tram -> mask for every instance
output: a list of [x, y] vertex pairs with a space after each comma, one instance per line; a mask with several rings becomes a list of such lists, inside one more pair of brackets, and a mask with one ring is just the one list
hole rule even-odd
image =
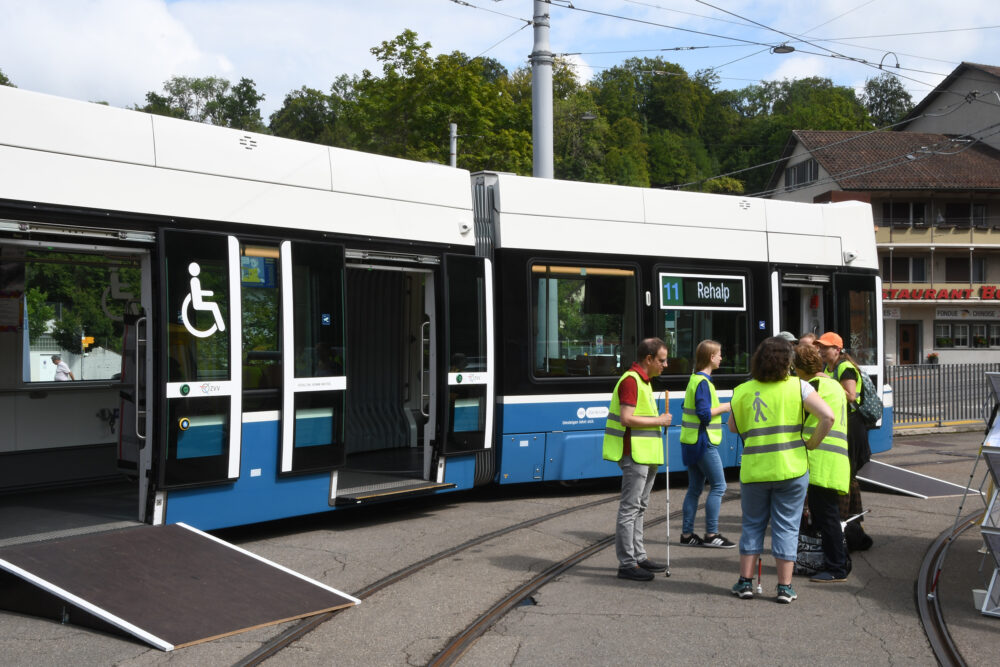
[[[528, 178], [493, 172], [478, 173], [288, 140], [0, 87], [0, 494], [83, 483], [127, 473], [136, 485], [137, 520], [214, 529], [479, 486], [615, 476], [619, 468], [600, 457], [610, 392], [643, 337], [659, 336], [669, 344], [669, 367], [657, 384], [658, 397], [675, 415], [666, 439], [672, 470], [679, 469], [680, 405], [698, 341], [715, 337], [723, 346], [724, 364], [714, 375], [722, 401], [748, 376], [750, 354], [761, 339], [780, 331], [841, 331], [864, 368], [882, 386], [882, 297], [870, 207], [857, 201], [819, 205]], [[870, 432], [873, 452], [891, 448], [891, 399], [880, 428]], [[739, 465], [740, 442], [725, 431], [724, 464]], [[67, 365], [75, 380], [55, 381], [59, 363]]]

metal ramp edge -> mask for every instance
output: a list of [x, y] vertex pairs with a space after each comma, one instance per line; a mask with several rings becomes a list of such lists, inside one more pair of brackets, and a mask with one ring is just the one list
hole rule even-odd
[[182, 523], [168, 526], [138, 526], [120, 530], [0, 548], [0, 608], [107, 631], [131, 635], [165, 652], [254, 629], [359, 604], [361, 600]]
[[966, 487], [872, 459], [855, 474], [858, 480], [907, 495], [923, 499], [934, 497], [943, 497], [960, 496], [965, 493]]

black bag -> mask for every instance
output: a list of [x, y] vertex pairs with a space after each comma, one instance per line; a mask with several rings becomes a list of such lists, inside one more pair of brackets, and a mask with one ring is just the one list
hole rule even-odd
[[[792, 570], [795, 575], [811, 576], [826, 569], [825, 559], [822, 547], [822, 539], [818, 532], [812, 529], [807, 529], [799, 532], [796, 560]], [[845, 565], [847, 574], [852, 570], [852, 562], [848, 554]]]

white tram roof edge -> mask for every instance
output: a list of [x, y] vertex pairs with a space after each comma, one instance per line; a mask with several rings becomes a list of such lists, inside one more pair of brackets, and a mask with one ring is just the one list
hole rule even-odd
[[[813, 204], [747, 197], [529, 178], [506, 173], [482, 172], [496, 187], [496, 206], [500, 228], [500, 247], [511, 248], [592, 251], [598, 238], [603, 251], [615, 254], [704, 257], [740, 261], [770, 261], [774, 263], [794, 263], [865, 268], [878, 268], [871, 205], [858, 202]], [[855, 254], [855, 259], [845, 262], [847, 252]]]
[[260, 225], [280, 226], [464, 245], [474, 245], [472, 205], [468, 171], [186, 121], [0, 86], [0, 198], [97, 209]]

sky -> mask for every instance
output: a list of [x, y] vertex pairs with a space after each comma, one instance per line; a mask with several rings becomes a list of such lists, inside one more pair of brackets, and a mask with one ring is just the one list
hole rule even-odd
[[[236, 83], [242, 76], [253, 80], [265, 99], [260, 105], [265, 119], [281, 105], [286, 94], [303, 86], [328, 91], [336, 76], [380, 69], [369, 49], [409, 29], [431, 45], [431, 54], [454, 52], [493, 57], [511, 70], [527, 65], [533, 47], [532, 0], [0, 0], [0, 68], [18, 88], [127, 108], [143, 102], [147, 91], [161, 92], [163, 82], [174, 76], [218, 76]], [[551, 51], [566, 56], [584, 80], [631, 57], [663, 57], [690, 72], [714, 68], [721, 88], [739, 88], [765, 80], [821, 76], [858, 90], [882, 68], [897, 75], [917, 103], [962, 61], [1000, 66], [1000, 20], [995, 0], [599, 0], [553, 0], [549, 6]], [[772, 47], [785, 43], [796, 47], [792, 54], [771, 53]]]

